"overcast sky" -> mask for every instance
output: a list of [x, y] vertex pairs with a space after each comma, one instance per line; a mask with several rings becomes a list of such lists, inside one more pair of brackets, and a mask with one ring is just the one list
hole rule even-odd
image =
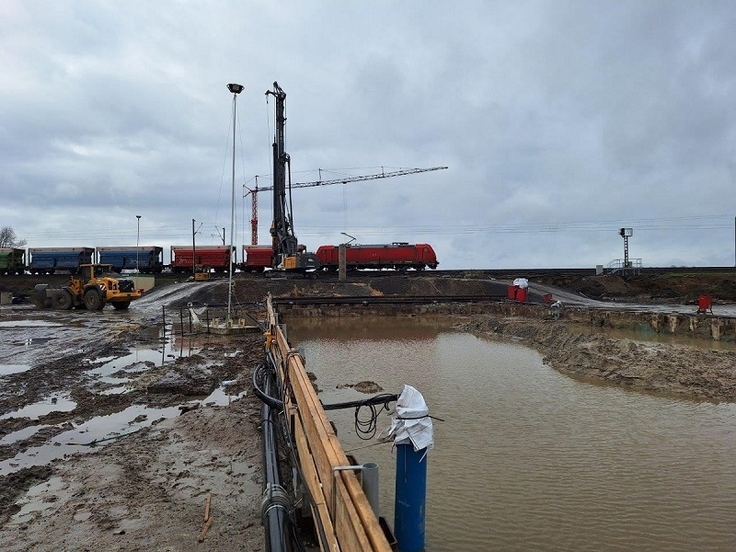
[[[624, 257], [619, 227], [631, 227], [630, 254], [645, 266], [734, 266], [736, 198], [736, 4], [732, 1], [382, 1], [181, 1], [2, 0], [0, 10], [0, 226], [11, 226], [30, 247], [136, 245], [139, 215], [141, 245], [191, 244], [192, 219], [196, 219], [197, 244], [220, 244], [223, 226], [230, 233], [233, 98], [225, 86], [232, 81], [246, 86], [237, 100], [236, 151], [236, 244], [250, 243], [250, 197], [243, 198], [244, 187], [270, 185], [274, 107], [264, 94], [277, 80], [286, 93], [286, 141], [294, 182], [331, 178], [416, 167], [448, 166], [446, 171], [293, 191], [294, 229], [308, 250], [345, 241], [344, 231], [363, 243], [411, 242], [433, 244], [442, 268], [594, 267]], [[272, 195], [259, 193], [260, 244], [269, 243]]]

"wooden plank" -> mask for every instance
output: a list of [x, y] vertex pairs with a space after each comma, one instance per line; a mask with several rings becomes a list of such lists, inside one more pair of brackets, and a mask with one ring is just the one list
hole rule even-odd
[[[327, 497], [331, 500], [336, 477], [331, 473], [333, 466], [348, 465], [347, 458], [316, 396], [299, 357], [291, 357], [288, 368], [298, 404], [309, 404], [306, 414], [301, 408], [302, 419], [307, 427], [316, 431], [316, 436], [308, 434], [310, 444], [314, 438], [319, 439], [312, 448], [313, 453], [319, 456], [327, 455], [330, 466], [320, 466], [320, 478]], [[382, 544], [388, 544], [357, 479], [352, 473], [344, 473], [337, 476], [347, 475], [350, 483], [338, 486], [336, 496], [349, 505], [351, 514], [343, 522], [335, 524], [340, 542], [347, 541], [353, 544], [357, 541], [361, 546], [355, 550], [373, 550], [375, 545], [379, 551], [384, 548]], [[372, 534], [370, 540], [365, 536], [364, 522]], [[331, 502], [328, 507], [333, 508]]]
[[372, 549], [378, 551], [385, 551], [390, 550], [390, 546], [375, 514], [367, 498], [357, 477], [351, 473], [345, 473], [345, 487], [352, 501], [352, 505], [361, 523], [361, 527], [365, 532], [370, 540]]
[[[371, 551], [375, 549], [372, 544], [362, 524], [360, 517], [356, 515], [353, 500], [346, 488], [345, 481], [349, 479], [357, 480], [354, 473], [345, 471], [341, 471], [335, 475], [336, 479], [336, 489], [337, 493], [334, 511], [335, 523], [338, 539], [342, 546], [347, 550], [352, 550]], [[348, 548], [346, 548], [344, 542], [349, 542], [354, 543]]]
[[319, 480], [315, 464], [310, 461], [311, 457], [309, 447], [303, 432], [297, 423], [297, 428], [295, 432], [295, 438], [297, 449], [299, 456], [300, 466], [305, 485], [308, 487], [312, 501], [312, 506], [321, 521], [327, 543], [320, 542], [320, 548], [324, 550], [323, 544], [327, 546], [327, 551], [336, 552], [340, 550], [328, 509], [327, 500], [324, 494], [322, 486]]
[[[337, 502], [333, 510], [335, 517], [335, 526], [338, 540], [342, 549], [348, 551], [362, 551], [373, 550], [364, 532], [355, 530], [356, 528], [353, 522], [354, 516], [349, 500], [346, 502], [343, 495]], [[340, 488], [344, 489], [343, 485], [338, 485], [338, 489]]]
[[[336, 476], [347, 481], [338, 486], [336, 496], [345, 503], [350, 502], [351, 516], [346, 518], [347, 527], [337, 522], [338, 537], [341, 543], [346, 540], [352, 543], [357, 539], [361, 546], [358, 550], [384, 549], [384, 544], [388, 545], [375, 515], [367, 500], [358, 480], [352, 472], [342, 472]], [[321, 404], [317, 404], [316, 395], [308, 378], [302, 378], [301, 375], [307, 373], [299, 366], [288, 368], [298, 375], [296, 380], [299, 384], [299, 389], [294, 391], [298, 398], [303, 393], [305, 402], [312, 402], [316, 405], [309, 411], [310, 415], [318, 411], [324, 414]], [[326, 434], [327, 442], [319, 441], [329, 450], [325, 450], [326, 455], [332, 457], [333, 463], [328, 469], [338, 465], [347, 465], [347, 458], [325, 415], [324, 422], [330, 429]], [[322, 471], [320, 477], [328, 497], [332, 496], [332, 487], [335, 483], [335, 476], [331, 474], [329, 484], [325, 479], [328, 475]], [[317, 421], [311, 416], [311, 421], [318, 425]], [[321, 449], [321, 446], [315, 446], [314, 449]], [[294, 359], [296, 363], [300, 363], [299, 359]], [[308, 397], [309, 393], [315, 396]], [[321, 470], [326, 469], [322, 465]], [[320, 439], [326, 437], [322, 435]], [[351, 514], [355, 512], [357, 516]]]
[[275, 325], [276, 316], [269, 296], [268, 303], [271, 339], [270, 347], [277, 364], [281, 381], [288, 381], [290, 396], [284, 398], [289, 411], [296, 410], [294, 429], [299, 457], [306, 483], [314, 497], [320, 496], [320, 503], [314, 505], [313, 509], [322, 521], [326, 532], [329, 525], [333, 539], [329, 546], [338, 546], [345, 551], [390, 552], [390, 546], [355, 474], [349, 471], [334, 473], [333, 468], [348, 465], [348, 460], [307, 375], [302, 358], [291, 349], [281, 328]]

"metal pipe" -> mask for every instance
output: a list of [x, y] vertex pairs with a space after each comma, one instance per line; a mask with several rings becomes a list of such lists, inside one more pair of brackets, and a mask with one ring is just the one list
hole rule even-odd
[[370, 504], [377, 519], [380, 517], [379, 492], [379, 468], [378, 464], [371, 462], [363, 464], [362, 479], [362, 488]]

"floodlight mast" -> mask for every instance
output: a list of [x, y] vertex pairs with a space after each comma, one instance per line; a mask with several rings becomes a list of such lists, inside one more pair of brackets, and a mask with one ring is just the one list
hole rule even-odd
[[[233, 255], [234, 243], [233, 245], [234, 237], [235, 201], [235, 157], [236, 137], [237, 103], [237, 97], [244, 89], [243, 85], [236, 83], [230, 83], [226, 86], [233, 95], [233, 123], [232, 168], [231, 201], [231, 235], [229, 253], [228, 251], [229, 265], [227, 321], [230, 322], [231, 318], [232, 302], [232, 285], [234, 262]], [[224, 230], [223, 228], [223, 246], [225, 241]]]

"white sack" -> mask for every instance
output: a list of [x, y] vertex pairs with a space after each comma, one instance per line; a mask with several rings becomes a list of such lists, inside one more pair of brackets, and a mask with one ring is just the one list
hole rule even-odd
[[434, 447], [433, 436], [433, 426], [426, 403], [421, 393], [412, 386], [404, 385], [404, 388], [397, 401], [395, 412], [392, 418], [392, 423], [388, 431], [388, 437], [393, 438], [395, 445], [412, 443], [415, 452], [424, 449], [430, 449]]

